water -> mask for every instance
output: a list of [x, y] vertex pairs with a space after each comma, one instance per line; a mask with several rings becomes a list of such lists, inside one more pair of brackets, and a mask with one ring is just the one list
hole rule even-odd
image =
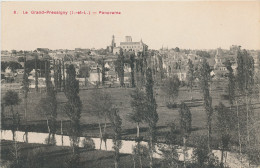
[[[49, 135], [48, 133], [28, 132], [28, 143], [45, 144], [46, 144], [46, 139], [47, 139]], [[227, 152], [227, 154], [226, 165], [232, 168], [240, 168], [240, 161], [239, 161], [237, 153]], [[133, 147], [138, 143], [135, 141], [126, 140], [122, 140], [122, 146], [120, 150], [120, 153], [127, 154], [132, 154]], [[71, 146], [69, 136], [55, 135], [56, 145], [57, 146]], [[1, 130], [1, 140], [13, 140], [13, 135], [11, 130]], [[113, 148], [113, 143], [112, 139], [107, 139], [106, 144], [106, 146], [103, 140], [101, 147], [101, 150], [114, 151]], [[25, 132], [20, 131], [16, 131], [16, 140], [19, 142], [26, 142], [26, 139]], [[156, 151], [153, 155], [154, 158], [161, 158], [161, 153], [159, 150], [159, 146], [163, 145], [167, 148], [168, 147], [164, 144], [157, 144], [155, 147]], [[186, 160], [188, 161], [192, 161], [192, 156], [194, 148], [187, 147], [186, 153], [187, 152]], [[179, 147], [177, 150], [180, 162], [181, 161], [185, 160], [184, 159], [182, 147]], [[95, 149], [99, 149], [100, 147], [100, 138], [91, 138], [93, 141], [95, 145]], [[219, 159], [221, 156], [221, 151], [219, 150], [212, 150], [213, 154]], [[250, 167], [246, 158], [244, 156], [243, 161], [244, 159], [243, 164], [242, 163], [241, 167], [245, 168]], [[83, 147], [83, 141], [86, 137], [80, 137], [79, 143], [79, 147]], [[142, 141], [140, 144], [148, 146], [147, 142]]]

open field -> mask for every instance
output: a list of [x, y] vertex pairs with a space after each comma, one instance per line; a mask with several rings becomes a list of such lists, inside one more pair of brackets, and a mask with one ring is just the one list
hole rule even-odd
[[[192, 115], [192, 126], [193, 130], [190, 137], [207, 133], [206, 126], [206, 115], [204, 111], [202, 96], [199, 89], [195, 87], [193, 92], [191, 94], [185, 86], [180, 89], [179, 95], [175, 102], [179, 103], [182, 101], [186, 102], [190, 108]], [[134, 137], [136, 133], [136, 125], [128, 121], [126, 115], [132, 111], [130, 104], [131, 99], [130, 94], [133, 89], [131, 88], [99, 88], [102, 89], [111, 95], [114, 103], [119, 109], [122, 120], [123, 132], [123, 137], [126, 138]], [[166, 107], [166, 102], [167, 98], [163, 92], [157, 88], [155, 89], [156, 101], [158, 106], [157, 111], [159, 115], [158, 128], [158, 137], [163, 136], [165, 132], [169, 130], [168, 125], [172, 122], [178, 124], [179, 120], [179, 115], [178, 108], [170, 109]], [[93, 89], [81, 89], [80, 92], [80, 96], [83, 106], [81, 117], [81, 122], [83, 130], [83, 134], [86, 136], [98, 137], [98, 118], [89, 114], [89, 101], [91, 98], [90, 93]], [[44, 120], [44, 115], [39, 114], [37, 105], [39, 101], [44, 95], [43, 93], [39, 93], [31, 92], [29, 95], [28, 101], [27, 122], [28, 124], [37, 122], [37, 121]], [[228, 101], [221, 99], [221, 95], [226, 94], [224, 87], [228, 85], [224, 81], [213, 82], [211, 89], [211, 94], [213, 101], [213, 108], [221, 101], [228, 106]], [[63, 103], [67, 101], [65, 96], [63, 92], [57, 93], [57, 98], [59, 103], [58, 108], [58, 114], [57, 118], [58, 122], [68, 120], [68, 118], [65, 113], [61, 108]], [[14, 109], [19, 111], [20, 114], [24, 115], [24, 104], [22, 100], [20, 105], [16, 106]], [[260, 103], [256, 100], [253, 101], [255, 112], [260, 113]], [[140, 134], [144, 136], [147, 129], [145, 124], [141, 124]], [[44, 121], [42, 121], [39, 126], [47, 132], [47, 127]], [[214, 114], [213, 119], [213, 138], [214, 136], [214, 122], [216, 117]], [[5, 114], [10, 114], [9, 108], [5, 108]], [[64, 132], [66, 132], [66, 125], [64, 122]], [[108, 133], [111, 131], [108, 124]], [[20, 98], [22, 99], [22, 93], [20, 93]], [[193, 99], [191, 102], [191, 95], [192, 94]], [[45, 131], [43, 130], [33, 130], [36, 131]], [[60, 128], [58, 128], [59, 133]]]

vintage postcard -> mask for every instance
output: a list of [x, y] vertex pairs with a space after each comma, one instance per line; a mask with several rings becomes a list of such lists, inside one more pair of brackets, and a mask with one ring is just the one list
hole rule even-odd
[[100, 1], [33, 1], [1, 1], [1, 122], [0, 165], [4, 168], [260, 168], [260, 162], [260, 1], [250, 1]]

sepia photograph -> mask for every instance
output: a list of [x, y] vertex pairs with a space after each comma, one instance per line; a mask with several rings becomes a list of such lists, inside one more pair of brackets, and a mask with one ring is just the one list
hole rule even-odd
[[28, 1], [1, 1], [1, 73], [0, 168], [6, 168], [260, 168], [260, 0], [203, 1], [191, 0], [175, 1]]

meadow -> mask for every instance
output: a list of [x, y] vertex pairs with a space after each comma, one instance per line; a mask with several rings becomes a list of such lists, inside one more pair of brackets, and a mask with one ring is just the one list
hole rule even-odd
[[[207, 120], [203, 104], [202, 94], [198, 87], [195, 87], [191, 93], [187, 87], [184, 86], [180, 88], [178, 97], [173, 101], [178, 104], [183, 101], [188, 105], [192, 114], [192, 130], [191, 137], [200, 135], [207, 134], [206, 123]], [[131, 88], [121, 88], [98, 88], [112, 96], [114, 106], [118, 108], [122, 119], [123, 137], [125, 139], [131, 139], [135, 137], [136, 133], [136, 124], [129, 121], [127, 115], [132, 112], [131, 103], [131, 92], [135, 89]], [[157, 86], [154, 90], [157, 104], [157, 111], [159, 116], [159, 120], [157, 124], [158, 140], [165, 135], [169, 129], [169, 125], [172, 123], [179, 125], [179, 115], [178, 108], [173, 108], [169, 109], [166, 105], [167, 97]], [[91, 93], [94, 88], [81, 88], [79, 95], [83, 105], [81, 116], [82, 133], [84, 136], [99, 137], [98, 124], [98, 118], [90, 114], [90, 107], [89, 103], [91, 99]], [[38, 105], [41, 98], [45, 96], [45, 92], [37, 93], [34, 91], [30, 91], [28, 98], [28, 108], [26, 116], [27, 122], [25, 123], [31, 126], [31, 131], [39, 131], [46, 132], [47, 128], [44, 115], [40, 113]], [[210, 93], [212, 97], [213, 108], [220, 102], [224, 103], [227, 107], [229, 105], [228, 101], [223, 99], [223, 95], [227, 94], [226, 90], [227, 82], [225, 81], [214, 81], [211, 85], [211, 89]], [[66, 127], [68, 118], [62, 107], [62, 106], [67, 100], [65, 95], [62, 91], [57, 94], [58, 106], [57, 114], [58, 134], [60, 131], [60, 123], [63, 122], [63, 131], [66, 135]], [[14, 107], [14, 111], [18, 111], [24, 118], [24, 104], [22, 100], [23, 96], [22, 91], [19, 94], [21, 100], [20, 104]], [[140, 128], [140, 134], [145, 137], [147, 129], [146, 123], [141, 123]], [[256, 113], [259, 112], [260, 103], [255, 99], [253, 102]], [[213, 119], [213, 137], [218, 135], [214, 134], [216, 115], [214, 112]], [[6, 107], [4, 113], [6, 117], [10, 116], [10, 108]], [[110, 134], [111, 130], [108, 123], [107, 133]], [[19, 128], [23, 129], [24, 120], [22, 118], [21, 127]], [[5, 94], [2, 91], [2, 96]], [[102, 119], [103, 123], [104, 125], [104, 119]]]

